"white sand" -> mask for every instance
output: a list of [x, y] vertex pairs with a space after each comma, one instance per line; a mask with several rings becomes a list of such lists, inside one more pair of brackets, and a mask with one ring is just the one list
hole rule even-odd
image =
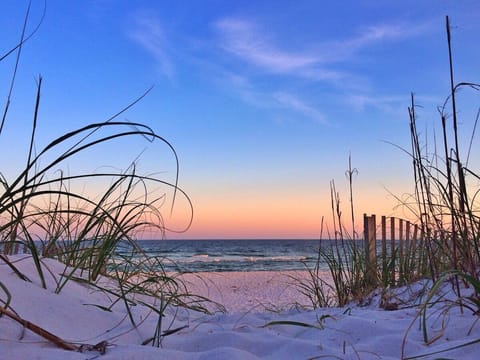
[[[182, 278], [192, 293], [207, 297], [213, 301], [222, 304], [229, 313], [238, 312], [254, 312], [287, 310], [294, 308], [311, 307], [311, 301], [297, 290], [296, 283], [300, 281], [307, 281], [309, 276], [307, 271], [284, 271], [280, 272], [264, 271], [254, 271], [250, 272], [209, 272], [183, 275]], [[331, 277], [327, 272], [322, 275], [326, 280]]]
[[[428, 332], [431, 337], [441, 335], [429, 345], [424, 343], [416, 315], [418, 310], [414, 307], [387, 312], [378, 307], [378, 297], [373, 297], [369, 307], [351, 306], [347, 308], [333, 308], [310, 311], [292, 309], [280, 313], [264, 311], [264, 305], [272, 303], [278, 308], [300, 299], [295, 297], [294, 288], [282, 279], [291, 279], [283, 274], [261, 273], [227, 273], [206, 275], [204, 283], [188, 278], [200, 289], [208, 290], [203, 284], [213, 283], [215, 287], [209, 287], [210, 295], [217, 301], [221, 300], [232, 313], [226, 314], [207, 315], [171, 308], [163, 319], [163, 323], [174, 328], [187, 327], [163, 338], [162, 348], [142, 346], [142, 342], [152, 336], [158, 318], [140, 304], [133, 308], [133, 315], [140, 324], [135, 330], [128, 321], [123, 304], [116, 304], [109, 313], [94, 305], [110, 306], [112, 297], [77, 283], [69, 282], [59, 295], [54, 293], [55, 282], [51, 275], [47, 276], [48, 290], [40, 287], [31, 262], [27, 260], [15, 264], [32, 279], [31, 283], [20, 280], [0, 259], [0, 281], [8, 290], [11, 295], [9, 310], [15, 311], [19, 316], [75, 344], [95, 344], [106, 340], [106, 354], [101, 356], [96, 350], [80, 352], [62, 350], [5, 316], [0, 318], [0, 359], [209, 359], [400, 359], [402, 342], [409, 326], [414, 322], [406, 340], [405, 355], [410, 356], [438, 351], [480, 339], [480, 325], [474, 321], [479, 318], [466, 311], [463, 315], [455, 306], [445, 318], [439, 311], [445, 305], [439, 304], [429, 311]], [[466, 360], [479, 358], [480, 345], [476, 344], [436, 355], [425, 359], [445, 358]], [[313, 325], [318, 328], [281, 324], [264, 326], [271, 321], [287, 321]], [[54, 275], [63, 270], [61, 265], [48, 258], [45, 262]], [[5, 292], [0, 287], [0, 299], [7, 300]], [[416, 285], [409, 290], [414, 292], [422, 287]], [[445, 320], [445, 329], [441, 332], [442, 320]]]

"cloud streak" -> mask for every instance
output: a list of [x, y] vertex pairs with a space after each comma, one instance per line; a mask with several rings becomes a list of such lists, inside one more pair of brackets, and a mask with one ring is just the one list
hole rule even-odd
[[302, 100], [295, 96], [289, 93], [283, 92], [277, 92], [273, 94], [273, 96], [280, 106], [285, 107], [291, 110], [294, 110], [303, 114], [308, 117], [313, 119], [318, 122], [324, 124], [328, 124], [326, 117], [323, 113], [306, 103]]
[[215, 23], [215, 27], [220, 37], [220, 45], [223, 50], [250, 64], [268, 72], [299, 75], [306, 74], [313, 75], [316, 71], [320, 74], [316, 79], [337, 79], [345, 74], [332, 70], [322, 70], [320, 66], [335, 63], [350, 57], [368, 47], [384, 41], [395, 41], [418, 35], [426, 30], [427, 26], [423, 25], [389, 25], [385, 24], [368, 27], [358, 35], [342, 41], [326, 42], [320, 45], [318, 51], [287, 51], [276, 46], [270, 35], [254, 22], [235, 18], [225, 18]]
[[169, 54], [169, 48], [167, 38], [163, 29], [159, 21], [152, 14], [144, 13], [139, 13], [134, 19], [134, 28], [129, 33], [129, 37], [142, 47], [154, 57], [161, 73], [171, 80], [174, 76], [174, 67]]
[[429, 30], [431, 26], [428, 22], [421, 24], [382, 24], [367, 27], [357, 35], [347, 39], [334, 42], [330, 42], [323, 45], [324, 52], [329, 55], [324, 60], [331, 63], [348, 60], [360, 52], [367, 48], [381, 43], [399, 41], [403, 40], [423, 34]]
[[221, 44], [224, 50], [250, 63], [274, 72], [290, 72], [313, 65], [317, 60], [314, 56], [290, 53], [274, 47], [265, 35], [261, 34], [257, 26], [250, 22], [238, 19], [224, 19], [215, 24], [217, 29], [221, 34], [222, 40]]
[[221, 77], [232, 85], [228, 88], [234, 91], [241, 97], [243, 101], [247, 102], [258, 108], [269, 109], [282, 109], [282, 111], [286, 110], [298, 113], [307, 118], [311, 119], [320, 124], [328, 125], [327, 116], [323, 113], [297, 96], [285, 91], [277, 91], [273, 92], [259, 91], [249, 79], [240, 75], [232, 73], [224, 72]]
[[[277, 45], [274, 33], [265, 30], [259, 24], [249, 20], [228, 17], [216, 22], [214, 26], [218, 36], [220, 48], [234, 59], [250, 65], [250, 69], [242, 70], [243, 83], [232, 82], [232, 87], [237, 88], [244, 98], [251, 98], [250, 94], [260, 92], [254, 89], [255, 77], [272, 75], [277, 76], [276, 80], [271, 82], [281, 87], [282, 81], [288, 81], [292, 78], [299, 78], [307, 84], [313, 85], [319, 82], [332, 84], [343, 92], [349, 92], [353, 89], [358, 89], [359, 95], [350, 97], [348, 103], [356, 109], [363, 109], [367, 106], [386, 106], [397, 98], [379, 100], [361, 93], [365, 91], [365, 79], [347, 70], [342, 70], [342, 66], [363, 51], [373, 46], [387, 42], [399, 41], [425, 33], [429, 28], [431, 24], [381, 24], [364, 28], [355, 35], [342, 40], [325, 41], [314, 48], [290, 50]], [[301, 98], [301, 93], [293, 95], [289, 92], [277, 88], [268, 93], [264, 90], [260, 91], [263, 99], [270, 99], [269, 104], [292, 110], [323, 124], [328, 124], [326, 115], [314, 108]], [[248, 89], [243, 85], [248, 81]]]

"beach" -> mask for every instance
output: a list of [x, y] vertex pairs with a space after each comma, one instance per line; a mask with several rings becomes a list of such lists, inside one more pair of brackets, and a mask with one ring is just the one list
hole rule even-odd
[[[159, 320], [152, 309], [142, 305], [145, 299], [138, 298], [135, 306], [131, 308], [131, 315], [138, 324], [133, 328], [123, 305], [117, 302], [112, 306], [113, 295], [78, 282], [69, 281], [57, 295], [54, 290], [58, 280], [57, 274], [64, 270], [64, 266], [52, 259], [43, 259], [44, 266], [49, 269], [46, 289], [41, 288], [31, 259], [19, 256], [10, 258], [32, 282], [21, 280], [4, 262], [0, 261], [0, 280], [9, 293], [9, 309], [19, 317], [43, 328], [76, 346], [76, 351], [64, 350], [5, 315], [0, 318], [0, 359], [9, 359], [222, 359], [401, 359], [403, 342], [405, 358], [462, 346], [440, 355], [447, 358], [478, 359], [479, 345], [460, 346], [480, 338], [480, 329], [470, 311], [461, 312], [457, 307], [452, 307], [448, 313], [443, 313], [441, 304], [429, 310], [428, 327], [429, 344], [424, 343], [417, 316], [419, 306], [413, 305], [391, 311], [381, 310], [379, 294], [374, 294], [365, 305], [352, 304], [343, 308], [326, 308], [313, 310], [291, 305], [306, 300], [299, 297], [291, 283], [291, 275], [306, 275], [298, 273], [249, 272], [190, 274], [184, 279], [191, 285], [190, 289], [224, 304], [228, 312], [210, 315], [169, 306], [162, 318], [163, 337], [159, 348], [151, 346], [149, 341]], [[404, 292], [418, 298], [426, 284], [416, 284]], [[3, 290], [0, 297], [5, 304], [8, 296]], [[433, 359], [440, 356], [430, 355], [422, 358]], [[447, 288], [444, 299], [450, 296]]]
[[480, 360], [480, 185], [478, 128], [479, 60], [478, 42], [480, 6], [474, 1], [379, 2], [291, 1], [54, 1], [3, 1], [0, 14], [2, 109], [0, 132], [0, 360], [399, 360]]

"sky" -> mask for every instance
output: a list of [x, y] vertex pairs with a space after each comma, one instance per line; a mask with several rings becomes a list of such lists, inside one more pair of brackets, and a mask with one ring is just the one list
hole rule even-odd
[[[346, 222], [350, 209], [346, 173], [350, 156], [355, 171], [353, 189], [357, 220], [363, 213], [408, 216], [397, 204], [413, 192], [411, 160], [400, 148], [410, 149], [408, 109], [411, 93], [415, 93], [422, 136], [431, 135], [440, 124], [437, 109], [449, 94], [448, 57], [444, 16], [451, 19], [456, 81], [480, 82], [480, 48], [476, 46], [480, 33], [480, 6], [477, 1], [297, 1], [108, 1], [46, 1], [45, 16], [39, 29], [23, 48], [7, 123], [0, 141], [2, 169], [7, 178], [25, 158], [25, 131], [31, 124], [38, 76], [43, 76], [37, 146], [74, 128], [107, 119], [153, 86], [148, 95], [118, 119], [146, 123], [173, 145], [180, 161], [179, 186], [189, 195], [195, 211], [192, 226], [184, 233], [167, 233], [167, 238], [319, 238], [321, 219], [331, 220], [330, 182], [334, 179]], [[166, 145], [131, 143], [116, 144], [68, 165], [71, 171], [104, 167], [125, 168], [140, 155], [139, 170], [158, 174], [168, 182], [175, 178], [175, 159]], [[19, 41], [28, 1], [3, 0], [0, 13], [0, 55], [5, 53]], [[471, 91], [462, 91], [458, 101], [461, 109], [460, 134], [466, 140], [471, 133], [479, 96]], [[189, 220], [184, 200], [179, 199], [172, 215], [165, 206], [164, 220], [170, 228], [182, 229]], [[0, 63], [0, 105], [5, 105], [15, 58], [11, 56]], [[26, 33], [30, 33], [41, 20], [45, 2], [33, 0]], [[480, 149], [476, 141], [472, 149]]]

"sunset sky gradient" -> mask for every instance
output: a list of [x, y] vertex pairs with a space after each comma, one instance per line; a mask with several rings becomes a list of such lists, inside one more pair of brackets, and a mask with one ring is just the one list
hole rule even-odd
[[[189, 194], [194, 206], [194, 221], [189, 231], [180, 234], [168, 233], [169, 238], [318, 238], [322, 216], [330, 219], [330, 180], [335, 179], [346, 217], [348, 213], [348, 189], [345, 173], [351, 153], [353, 167], [359, 171], [353, 179], [356, 213], [402, 214], [395, 196], [405, 199], [412, 192], [411, 161], [397, 146], [409, 149], [408, 108], [412, 91], [416, 96], [422, 137], [440, 125], [437, 110], [449, 93], [448, 57], [444, 16], [451, 16], [456, 81], [480, 82], [480, 5], [477, 0], [365, 1], [130, 1], [99, 0], [77, 1], [47, 0], [45, 17], [38, 32], [24, 45], [5, 136], [0, 137], [0, 147], [13, 149], [11, 154], [0, 154], [1, 172], [8, 176], [24, 158], [25, 129], [31, 121], [38, 75], [43, 77], [39, 140], [43, 144], [66, 131], [85, 124], [104, 120], [131, 102], [153, 85], [153, 90], [138, 104], [119, 118], [147, 124], [173, 144], [180, 160], [179, 185]], [[103, 153], [100, 160], [86, 157], [71, 166], [94, 170], [101, 166], [125, 167], [141, 153], [140, 170], [164, 174], [166, 180], [174, 180], [174, 159], [166, 147], [124, 143]], [[0, 54], [15, 46], [20, 36], [28, 1], [6, 0], [0, 4]], [[462, 113], [460, 135], [468, 140], [479, 103], [479, 95], [465, 90], [458, 99]], [[15, 59], [11, 57], [0, 63], [0, 99], [4, 105]], [[171, 217], [166, 205], [165, 220], [168, 225], [181, 228], [186, 222], [181, 199]], [[28, 29], [32, 30], [42, 17], [44, 1], [33, 0]], [[474, 142], [474, 152], [480, 153], [480, 145]]]

